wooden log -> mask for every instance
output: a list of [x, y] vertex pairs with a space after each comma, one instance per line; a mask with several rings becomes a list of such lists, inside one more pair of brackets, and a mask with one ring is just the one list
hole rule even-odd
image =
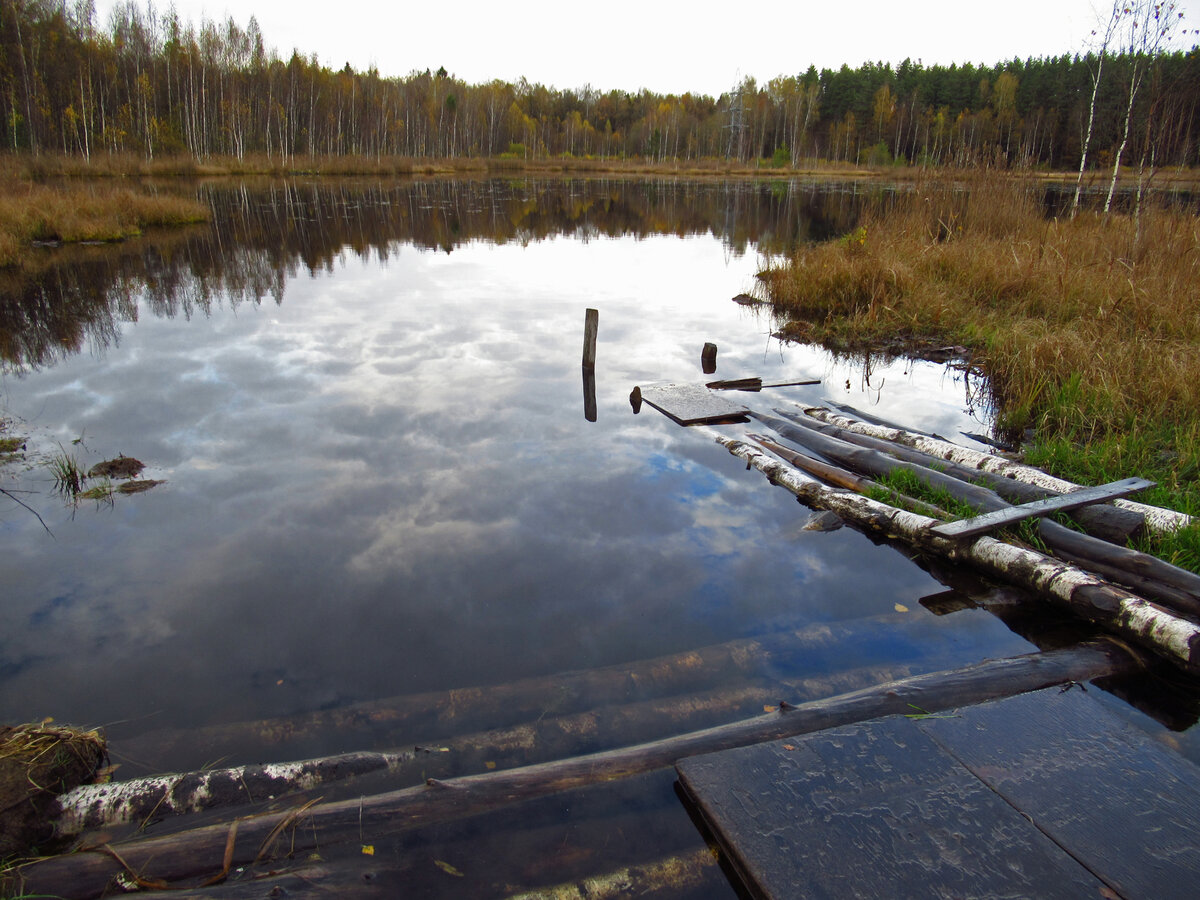
[[[1200, 577], [1147, 554], [1117, 546], [1106, 541], [1076, 532], [1056, 522], [1044, 518], [1039, 525], [1040, 535], [1050, 548], [1089, 558], [1107, 565], [1106, 576], [1131, 589], [1145, 589], [1145, 598], [1161, 602], [1180, 612], [1191, 614], [1191, 604], [1177, 606], [1172, 603], [1179, 590], [1200, 590]], [[924, 483], [947, 490], [953, 496], [987, 512], [997, 512], [1012, 508], [1004, 499], [989, 489], [959, 481], [954, 475], [963, 473], [952, 467], [949, 473], [928, 469], [916, 463], [896, 459], [860, 444], [850, 444], [817, 428], [803, 427], [799, 429], [773, 417], [753, 414], [759, 419], [790, 440], [808, 447], [858, 472], [875, 475], [902, 470], [915, 474]], [[934, 526], [934, 533], [946, 537], [944, 526]], [[1132, 574], [1127, 577], [1120, 573], [1127, 568]], [[1163, 583], [1163, 588], [1156, 587], [1155, 581]]]
[[382, 771], [394, 771], [427, 755], [418, 749], [390, 753], [358, 752], [302, 761], [205, 770], [196, 772], [167, 774], [125, 781], [83, 785], [58, 796], [54, 833], [59, 838], [77, 835], [90, 828], [106, 828], [143, 821], [151, 817], [164, 817], [259, 802], [293, 792], [305, 791], [331, 782]]
[[596, 358], [596, 348], [598, 332], [598, 310], [589, 308], [585, 310], [585, 326], [582, 363], [584, 369], [594, 369]]
[[1018, 547], [984, 536], [959, 542], [936, 536], [928, 530], [938, 521], [883, 504], [862, 496], [807, 480], [783, 463], [770, 458], [749, 444], [720, 435], [715, 439], [730, 452], [766, 474], [772, 482], [789, 490], [810, 506], [829, 509], [863, 527], [905, 540], [919, 549], [954, 560], [968, 562], [988, 574], [1055, 600], [1089, 621], [1153, 651], [1189, 672], [1200, 673], [1200, 626], [1175, 616], [1168, 610], [1074, 567], [1029, 549]]
[[[157, 759], [177, 759], [172, 768], [201, 766], [205, 760], [226, 757], [233, 746], [252, 759], [278, 759], [297, 754], [310, 755], [320, 736], [335, 733], [352, 746], [397, 747], [419, 741], [434, 742], [453, 736], [516, 726], [548, 716], [564, 716], [611, 705], [621, 705], [703, 691], [764, 673], [777, 658], [825, 660], [840, 646], [918, 635], [919, 627], [909, 616], [890, 614], [871, 618], [808, 625], [633, 662], [524, 679], [499, 685], [467, 687], [387, 698], [292, 716], [182, 729], [166, 729], [115, 742], [112, 748], [121, 755], [161, 766]], [[935, 635], [926, 635], [927, 642], [941, 643]]]
[[718, 349], [714, 343], [707, 342], [703, 345], [701, 354], [702, 372], [705, 374], [715, 374]]
[[509, 895], [508, 900], [605, 900], [634, 896], [645, 897], [668, 891], [674, 896], [679, 892], [699, 889], [704, 886], [709, 873], [717, 868], [718, 860], [707, 846], [692, 851], [675, 855], [649, 863], [627, 866], [579, 880]]
[[[1055, 491], [931, 455], [918, 449], [825, 422], [806, 414], [776, 409], [775, 412], [792, 422], [853, 444], [871, 449], [928, 468], [934, 465], [941, 471], [962, 481], [987, 487], [1005, 501], [1015, 504], [1024, 504], [1064, 495]], [[1107, 504], [1096, 504], [1075, 510], [1074, 517], [1089, 534], [1123, 545], [1144, 527], [1144, 517], [1134, 511]]]
[[[759, 444], [795, 467], [829, 484], [862, 493], [875, 489], [886, 490], [879, 483], [849, 471], [788, 448], [762, 435], [750, 434], [748, 436]], [[911, 508], [934, 518], [948, 518], [948, 514], [943, 510], [917, 499], [900, 495]]]
[[961, 659], [951, 628], [936, 630], [923, 642], [920, 633], [929, 633], [928, 623], [909, 625], [915, 617], [887, 616], [896, 624], [890, 629], [859, 637], [865, 640], [888, 640], [899, 649], [906, 643], [926, 650], [920, 664], [897, 662], [808, 677], [740, 682], [713, 690], [584, 711], [576, 714], [544, 716], [535, 721], [480, 733], [457, 735], [431, 745], [384, 753], [360, 752], [302, 761], [153, 776], [99, 785], [85, 785], [59, 796], [54, 832], [60, 839], [96, 829], [263, 801], [376, 772], [388, 772], [393, 783], [418, 783], [428, 777], [448, 777], [551, 760], [719, 724], [755, 711], [781, 693], [809, 701], [912, 675], [935, 662]]
[[330, 827], [351, 827], [367, 841], [380, 834], [408, 830], [494, 810], [529, 799], [636, 775], [674, 765], [681, 758], [792, 736], [918, 709], [931, 713], [1072, 681], [1082, 681], [1135, 670], [1140, 664], [1124, 647], [1104, 641], [1057, 651], [983, 662], [959, 669], [910, 678], [794, 707], [782, 705], [780, 710], [743, 721], [631, 747], [556, 762], [453, 779], [352, 800], [314, 804], [298, 810], [242, 818], [233, 829], [229, 824], [212, 825], [166, 836], [127, 842], [109, 850], [82, 851], [30, 863], [6, 871], [0, 881], [0, 893], [49, 894], [69, 900], [98, 897], [120, 877], [134, 871], [140, 879], [170, 882], [221, 872], [223, 865], [240, 865], [267, 854], [275, 838], [285, 836], [289, 852], [299, 853], [321, 844]]
[[[804, 408], [807, 414], [827, 423], [915, 448], [936, 457], [1009, 478], [1037, 485], [1059, 493], [1066, 493], [1079, 489], [1079, 485], [1050, 475], [1040, 470], [991, 454], [959, 446], [950, 442], [889, 426], [875, 425], [819, 408]], [[1118, 500], [1115, 505], [1144, 515], [1146, 527], [1158, 532], [1168, 532], [1192, 524], [1192, 517], [1182, 513], [1129, 500]]]
[[750, 415], [790, 441], [815, 451], [830, 460], [862, 475], [879, 476], [902, 471], [908, 472], [929, 488], [943, 490], [979, 511], [990, 511], [1008, 508], [1009, 504], [989, 489], [965, 482], [943, 472], [890, 456], [875, 449], [849, 443], [815, 429], [795, 425], [778, 417], [751, 412]]
[[1044, 540], [1054, 548], [1056, 553], [1069, 554], [1076, 559], [1085, 560], [1091, 565], [1103, 566], [1106, 577], [1131, 580], [1120, 582], [1135, 588], [1141, 584], [1153, 590], [1162, 590], [1164, 602], [1175, 600], [1181, 604], [1178, 608], [1192, 615], [1200, 614], [1200, 575], [1180, 568], [1151, 555], [1127, 548], [1108, 545], [1098, 546], [1083, 535], [1044, 519], [1039, 525]]

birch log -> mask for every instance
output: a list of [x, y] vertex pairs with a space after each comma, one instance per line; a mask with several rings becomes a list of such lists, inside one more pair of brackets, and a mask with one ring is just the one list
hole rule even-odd
[[[1060, 493], [1067, 493], [1080, 489], [1080, 485], [1052, 476], [1038, 469], [991, 454], [967, 448], [942, 440], [892, 427], [871, 424], [821, 408], [805, 408], [805, 413], [817, 419], [858, 433], [896, 442], [919, 450], [932, 456], [1032, 484]], [[1134, 501], [1122, 499], [1114, 501], [1117, 506], [1143, 514], [1147, 528], [1161, 532], [1169, 532], [1191, 524], [1192, 517], [1176, 511], [1147, 505]]]
[[1082, 570], [1029, 549], [1017, 547], [986, 536], [957, 541], [939, 537], [928, 530], [939, 521], [901, 510], [856, 494], [807, 480], [792, 468], [744, 442], [719, 435], [717, 442], [768, 476], [772, 482], [789, 490], [808, 505], [833, 511], [848, 520], [888, 536], [900, 538], [922, 550], [958, 561], [968, 562], [988, 574], [1058, 601], [1085, 619], [1153, 651], [1190, 672], [1200, 674], [1200, 627], [1141, 597], [1136, 596]]
[[82, 900], [103, 895], [122, 876], [160, 883], [205, 876], [268, 857], [274, 841], [282, 839], [288, 852], [298, 854], [331, 841], [339, 828], [342, 840], [364, 840], [487, 812], [538, 797], [633, 776], [674, 765], [681, 758], [799, 735], [888, 715], [910, 713], [914, 706], [931, 713], [1060, 684], [1134, 672], [1142, 664], [1114, 642], [1103, 641], [1067, 649], [997, 660], [887, 683], [825, 700], [802, 704], [730, 724], [612, 751], [516, 769], [463, 777], [352, 800], [312, 804], [297, 810], [252, 816], [228, 823], [41, 860], [8, 870], [0, 878], [0, 895], [29, 894]]
[[[889, 455], [928, 468], [932, 466], [956, 479], [988, 488], [1005, 501], [1014, 504], [1023, 504], [1058, 496], [1062, 493], [934, 456], [912, 447], [864, 434], [819, 420], [809, 415], [776, 409], [776, 413], [795, 423], [835, 438]], [[1089, 534], [1123, 546], [1145, 526], [1144, 515], [1102, 502], [1076, 508], [1071, 514]]]
[[[1179, 612], [1192, 615], [1200, 598], [1200, 577], [1148, 554], [1117, 546], [1104, 540], [1076, 532], [1050, 519], [1042, 519], [1039, 526], [1041, 536], [1048, 546], [1057, 551], [1062, 548], [1074, 558], [1081, 557], [1097, 561], [1096, 571], [1132, 590], [1144, 589], [1146, 598], [1158, 601]], [[946, 490], [953, 496], [983, 511], [994, 511], [1010, 508], [1010, 504], [989, 488], [961, 481], [957, 469], [944, 472], [891, 456], [870, 447], [848, 443], [818, 428], [798, 427], [780, 419], [759, 414], [752, 414], [784, 437], [864, 474], [876, 475], [902, 470], [915, 474], [924, 484]], [[1175, 603], [1181, 591], [1189, 593], [1193, 599]]]

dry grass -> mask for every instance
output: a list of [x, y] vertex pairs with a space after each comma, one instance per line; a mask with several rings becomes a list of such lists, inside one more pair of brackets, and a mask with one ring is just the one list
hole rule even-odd
[[0, 266], [18, 265], [33, 241], [79, 242], [84, 241], [115, 241], [138, 235], [144, 228], [204, 222], [210, 216], [207, 207], [193, 198], [169, 193], [152, 193], [109, 183], [71, 184], [53, 187], [34, 183], [9, 181], [0, 192]]
[[36, 852], [38, 845], [50, 839], [55, 796], [92, 779], [106, 754], [106, 741], [99, 732], [52, 725], [49, 719], [40, 723], [0, 727], [0, 872], [5, 863]]
[[280, 177], [297, 175], [331, 177], [391, 177], [429, 175], [467, 175], [494, 172], [511, 173], [589, 175], [716, 177], [791, 177], [805, 175], [835, 178], [904, 178], [906, 170], [889, 168], [885, 170], [809, 159], [799, 168], [775, 168], [762, 159], [739, 162], [722, 159], [664, 160], [607, 157], [539, 157], [535, 158], [489, 157], [416, 158], [399, 156], [297, 155], [284, 159], [277, 155], [252, 154], [241, 157], [212, 157], [200, 162], [189, 156], [160, 157], [150, 161], [132, 154], [95, 154], [90, 161], [78, 156], [46, 154], [35, 157], [0, 152], [0, 181], [45, 181], [51, 179], [117, 179], [151, 177], [213, 177], [263, 175]]
[[[945, 181], [918, 185], [888, 209], [872, 210], [858, 231], [839, 241], [802, 249], [788, 266], [762, 275], [776, 307], [793, 318], [791, 333], [847, 347], [901, 337], [969, 346], [992, 379], [1003, 417], [1013, 428], [1030, 425], [1087, 439], [1143, 418], [1176, 425], [1200, 421], [1200, 305], [1196, 303], [1195, 286], [1200, 283], [1200, 224], [1193, 216], [1160, 210], [1143, 213], [1140, 236], [1131, 217], [1081, 213], [1075, 220], [1046, 220], [1036, 191], [1019, 182], [994, 178], [967, 184]], [[1068, 393], [1070, 403], [1055, 402]]]

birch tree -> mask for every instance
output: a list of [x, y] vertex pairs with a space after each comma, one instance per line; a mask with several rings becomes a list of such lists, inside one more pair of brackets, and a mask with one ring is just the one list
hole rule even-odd
[[1123, 121], [1121, 140], [1114, 158], [1113, 170], [1104, 207], [1105, 214], [1109, 212], [1119, 177], [1119, 170], [1128, 142], [1133, 119], [1135, 102], [1147, 69], [1163, 53], [1182, 23], [1183, 15], [1175, 1], [1135, 0], [1123, 4], [1118, 0], [1116, 6], [1121, 6], [1117, 29], [1123, 52], [1128, 57], [1129, 79]]

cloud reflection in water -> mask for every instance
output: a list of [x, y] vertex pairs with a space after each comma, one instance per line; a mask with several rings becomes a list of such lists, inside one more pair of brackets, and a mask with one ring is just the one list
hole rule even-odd
[[[0, 638], [0, 716], [131, 723], [128, 729], [259, 717], [392, 694], [482, 683], [648, 657], [726, 640], [781, 623], [839, 620], [887, 612], [941, 586], [895, 553], [846, 528], [830, 535], [797, 531], [805, 511], [696, 430], [681, 429], [648, 407], [635, 417], [626, 398], [635, 383], [700, 379], [699, 350], [706, 340], [720, 344], [718, 377], [825, 378], [825, 385], [744, 396], [758, 407], [830, 396], [865, 403], [859, 373], [811, 349], [778, 345], [768, 317], [729, 302], [752, 284], [757, 261], [709, 235], [545, 239], [527, 244], [467, 241], [446, 254], [397, 244], [382, 255], [350, 256], [288, 280], [279, 306], [217, 303], [204, 315], [163, 319], [146, 307], [105, 353], [74, 356], [6, 381], [9, 407], [64, 439], [82, 432], [93, 454], [138, 456], [170, 483], [106, 509], [53, 513], [54, 542], [21, 516], [7, 515], [4, 571], [10, 626]], [[912, 366], [883, 372], [885, 414], [946, 433], [970, 423], [940, 368]], [[600, 309], [596, 423], [585, 422], [579, 390], [583, 310]], [[1021, 644], [992, 620], [967, 618], [963, 635], [1001, 653]]]

